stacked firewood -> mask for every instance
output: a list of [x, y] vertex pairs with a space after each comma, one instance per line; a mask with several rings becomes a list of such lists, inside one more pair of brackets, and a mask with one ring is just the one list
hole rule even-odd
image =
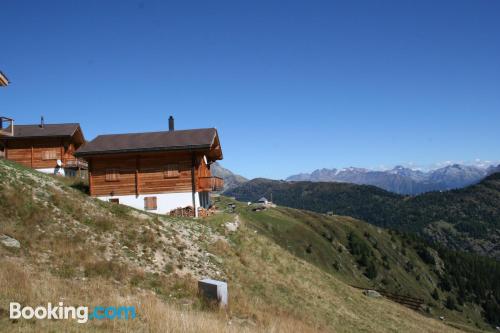
[[216, 213], [217, 209], [214, 205], [212, 205], [207, 209], [200, 207], [198, 211], [198, 216], [201, 217], [205, 217], [213, 215]]
[[[169, 216], [176, 217], [194, 217], [194, 211], [192, 206], [187, 206], [183, 208], [179, 207], [169, 212]], [[205, 217], [213, 215], [216, 213], [216, 207], [213, 205], [206, 209], [200, 206], [198, 209], [198, 216], [201, 217]]]
[[191, 206], [187, 206], [183, 208], [181, 207], [179, 207], [175, 209], [170, 211], [169, 216], [176, 217], [193, 217], [195, 216], [193, 207]]

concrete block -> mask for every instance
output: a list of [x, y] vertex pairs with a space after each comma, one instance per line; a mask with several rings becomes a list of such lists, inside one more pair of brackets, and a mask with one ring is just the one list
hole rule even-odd
[[207, 299], [213, 301], [217, 301], [220, 306], [224, 307], [228, 305], [228, 292], [227, 283], [225, 282], [209, 279], [198, 280], [198, 289], [201, 295]]

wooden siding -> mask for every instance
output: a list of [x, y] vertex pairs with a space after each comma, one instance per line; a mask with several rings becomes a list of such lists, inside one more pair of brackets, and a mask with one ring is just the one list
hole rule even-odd
[[76, 157], [74, 157], [75, 150], [76, 152], [75, 145], [72, 143], [70, 143], [67, 147], [66, 151], [65, 152], [64, 158], [64, 162], [71, 161], [69, 160], [73, 161], [76, 160]]
[[[61, 150], [62, 144], [60, 139], [47, 139], [31, 140], [22, 139], [18, 140], [11, 140], [6, 142], [6, 148], [8, 152], [8, 159], [33, 168], [48, 168], [55, 167], [57, 159], [61, 159]], [[56, 159], [43, 159], [48, 155], [53, 155]]]
[[[56, 168], [58, 159], [62, 161], [63, 165], [68, 161], [77, 159], [73, 155], [76, 149], [74, 143], [68, 139], [52, 138], [46, 138], [45, 138], [7, 140], [3, 143], [5, 151], [7, 152], [6, 159], [14, 161], [28, 167], [37, 169], [50, 168]], [[49, 156], [52, 158], [47, 158]]]
[[206, 181], [211, 177], [211, 172], [208, 165], [203, 157], [200, 157], [198, 161], [199, 165], [197, 169], [196, 185], [197, 191], [204, 192], [209, 192], [212, 190], [211, 183]]
[[[176, 192], [191, 192], [193, 187], [191, 171], [192, 163], [192, 156], [190, 152], [171, 152], [167, 153], [143, 153], [138, 155], [132, 154], [102, 155], [89, 157], [90, 164], [89, 168], [90, 172], [91, 196], [127, 195], [152, 194]], [[195, 183], [197, 183], [198, 175], [202, 174], [210, 176], [210, 171], [204, 162], [202, 156], [195, 156]], [[106, 181], [106, 171], [112, 169], [119, 170], [119, 181]], [[173, 172], [172, 167], [175, 166], [178, 172]]]

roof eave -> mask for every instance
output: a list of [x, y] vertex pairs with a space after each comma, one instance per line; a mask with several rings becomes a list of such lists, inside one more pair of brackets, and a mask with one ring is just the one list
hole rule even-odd
[[13, 135], [15, 136], [2, 136], [2, 139], [10, 140], [17, 139], [21, 139], [40, 138], [70, 138], [74, 135], [43, 135], [25, 136], [17, 136]]
[[211, 145], [200, 145], [198, 146], [192, 146], [166, 147], [145, 148], [129, 149], [106, 150], [102, 151], [81, 151], [83, 152], [76, 151], [74, 155], [77, 157], [82, 157], [100, 155], [109, 155], [114, 154], [133, 153], [151, 152], [174, 151], [184, 150], [189, 151], [196, 151], [200, 150], [209, 149]]

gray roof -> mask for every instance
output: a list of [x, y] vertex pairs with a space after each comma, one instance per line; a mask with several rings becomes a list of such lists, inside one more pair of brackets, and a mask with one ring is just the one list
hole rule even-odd
[[212, 146], [217, 135], [217, 131], [214, 127], [204, 129], [181, 130], [169, 131], [105, 135], [100, 135], [77, 150], [76, 156], [111, 153], [133, 152], [154, 151], [200, 149], [210, 149]]
[[[39, 125], [14, 125], [14, 135], [2, 137], [2, 139], [31, 138], [29, 137], [69, 137], [73, 136], [80, 126], [78, 123], [68, 123], [64, 124], [46, 124], [42, 127]], [[5, 130], [8, 131], [10, 128]]]

